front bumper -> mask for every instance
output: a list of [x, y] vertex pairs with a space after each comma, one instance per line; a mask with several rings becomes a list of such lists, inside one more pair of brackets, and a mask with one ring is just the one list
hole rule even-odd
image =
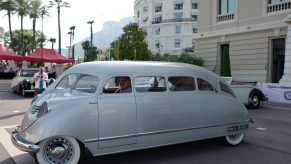
[[36, 153], [40, 150], [40, 146], [38, 145], [28, 143], [24, 142], [20, 135], [19, 134], [19, 129], [20, 129], [18, 125], [12, 132], [11, 134], [11, 138], [12, 142], [16, 148], [17, 148], [23, 151], [32, 153]]

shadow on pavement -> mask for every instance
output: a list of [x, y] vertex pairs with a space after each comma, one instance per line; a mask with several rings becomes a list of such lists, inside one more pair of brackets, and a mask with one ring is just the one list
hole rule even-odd
[[24, 115], [26, 113], [24, 112], [20, 113], [17, 113], [4, 116], [0, 116], [0, 120], [9, 119], [9, 118], [21, 115]]

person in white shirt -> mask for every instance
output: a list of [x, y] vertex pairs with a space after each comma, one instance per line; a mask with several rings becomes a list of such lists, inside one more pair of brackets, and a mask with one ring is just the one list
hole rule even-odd
[[38, 72], [34, 74], [34, 76], [33, 80], [35, 84], [35, 95], [40, 94], [47, 88], [48, 74], [45, 72], [43, 67], [40, 67]]

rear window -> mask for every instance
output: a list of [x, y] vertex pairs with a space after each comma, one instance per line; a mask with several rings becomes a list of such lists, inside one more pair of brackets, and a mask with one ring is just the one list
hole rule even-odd
[[172, 76], [174, 77], [169, 77], [168, 80], [170, 87], [170, 91], [191, 91], [195, 90], [196, 86], [195, 88], [194, 78], [189, 76]]
[[198, 89], [201, 91], [214, 91], [214, 87], [207, 81], [203, 79], [199, 78], [197, 80]]

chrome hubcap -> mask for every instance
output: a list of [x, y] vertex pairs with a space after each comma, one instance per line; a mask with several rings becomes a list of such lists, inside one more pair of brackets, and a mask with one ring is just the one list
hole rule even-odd
[[227, 136], [230, 137], [228, 138], [234, 141], [238, 139], [240, 136], [240, 134], [236, 134], [238, 135], [231, 135]]
[[73, 149], [71, 143], [64, 139], [52, 139], [48, 144], [46, 149], [46, 153], [45, 156], [49, 163], [55, 164], [54, 163], [58, 164], [63, 163], [67, 163], [71, 158], [73, 154]]
[[257, 106], [259, 102], [259, 100], [258, 96], [253, 96], [253, 101], [252, 99], [254, 106]]

